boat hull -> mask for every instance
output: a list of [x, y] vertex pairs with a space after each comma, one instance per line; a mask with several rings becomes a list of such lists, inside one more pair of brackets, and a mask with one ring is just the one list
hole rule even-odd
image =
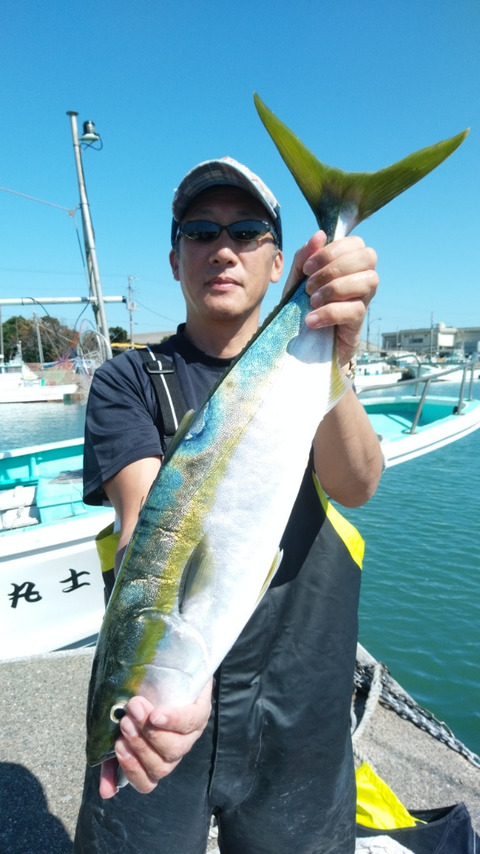
[[39, 384], [12, 387], [0, 388], [0, 404], [17, 403], [47, 402], [52, 401], [61, 402], [70, 396], [78, 393], [78, 386], [74, 383], [69, 384], [55, 385], [48, 386]]
[[0, 610], [0, 660], [88, 644], [99, 632], [104, 610], [103, 581], [95, 545], [95, 535], [113, 520], [114, 512], [111, 508], [87, 507], [81, 499], [83, 452], [83, 439], [0, 453]]
[[435, 450], [466, 436], [480, 427], [480, 400], [470, 400], [463, 403], [460, 415], [458, 411], [459, 397], [430, 397], [424, 402], [418, 424], [414, 425], [420, 402], [419, 396], [394, 395], [367, 399], [360, 397], [372, 425], [380, 439], [387, 467], [399, 464]]

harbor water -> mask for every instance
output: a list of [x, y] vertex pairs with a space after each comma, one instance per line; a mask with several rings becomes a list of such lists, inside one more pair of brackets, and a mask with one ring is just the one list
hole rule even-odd
[[[415, 699], [448, 725], [472, 751], [480, 752], [480, 430], [455, 443], [417, 459], [387, 470], [374, 497], [365, 507], [342, 511], [359, 529], [366, 542], [360, 613], [360, 640], [370, 653], [387, 665], [392, 675]], [[0, 450], [4, 450], [77, 437], [83, 434], [85, 407], [78, 404], [66, 404], [4, 404], [0, 408]]]
[[480, 751], [480, 429], [468, 436], [432, 453], [386, 470], [376, 494], [364, 508], [343, 511], [360, 531], [366, 542], [360, 611], [360, 640], [373, 656], [386, 664], [392, 675], [416, 700], [449, 726], [457, 737], [476, 753]]

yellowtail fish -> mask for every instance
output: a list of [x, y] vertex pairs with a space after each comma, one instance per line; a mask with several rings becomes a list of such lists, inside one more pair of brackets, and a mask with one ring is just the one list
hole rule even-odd
[[[87, 710], [87, 762], [93, 766], [112, 755], [123, 709], [130, 698], [139, 693], [156, 705], [191, 703], [233, 645], [268, 586], [281, 560], [278, 547], [304, 474], [317, 425], [350, 385], [336, 364], [334, 332], [330, 329], [310, 330], [303, 320], [312, 307], [302, 282], [277, 307], [196, 413], [185, 416], [144, 506], [126, 552], [105, 615], [94, 659]], [[436, 166], [460, 144], [463, 134], [413, 156], [380, 173], [352, 175], [321, 165], [257, 98], [259, 113], [330, 238], [344, 233]]]

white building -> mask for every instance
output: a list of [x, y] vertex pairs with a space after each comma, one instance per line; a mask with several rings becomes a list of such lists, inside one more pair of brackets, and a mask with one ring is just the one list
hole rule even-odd
[[444, 323], [439, 323], [426, 328], [399, 330], [395, 332], [382, 333], [382, 349], [388, 351], [396, 351], [400, 350], [414, 352], [423, 355], [445, 357], [458, 353], [467, 357], [480, 351], [480, 327], [466, 328], [447, 327]]

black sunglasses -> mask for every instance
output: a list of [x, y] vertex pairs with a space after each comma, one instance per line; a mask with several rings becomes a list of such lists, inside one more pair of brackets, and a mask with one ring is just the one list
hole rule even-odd
[[223, 230], [226, 230], [231, 238], [238, 241], [248, 242], [258, 239], [268, 233], [272, 233], [276, 243], [278, 244], [278, 239], [273, 225], [267, 221], [251, 220], [244, 220], [225, 225], [221, 225], [210, 221], [198, 220], [181, 223], [178, 227], [178, 234], [182, 234], [190, 240], [202, 242], [208, 242], [216, 240], [220, 235]]

